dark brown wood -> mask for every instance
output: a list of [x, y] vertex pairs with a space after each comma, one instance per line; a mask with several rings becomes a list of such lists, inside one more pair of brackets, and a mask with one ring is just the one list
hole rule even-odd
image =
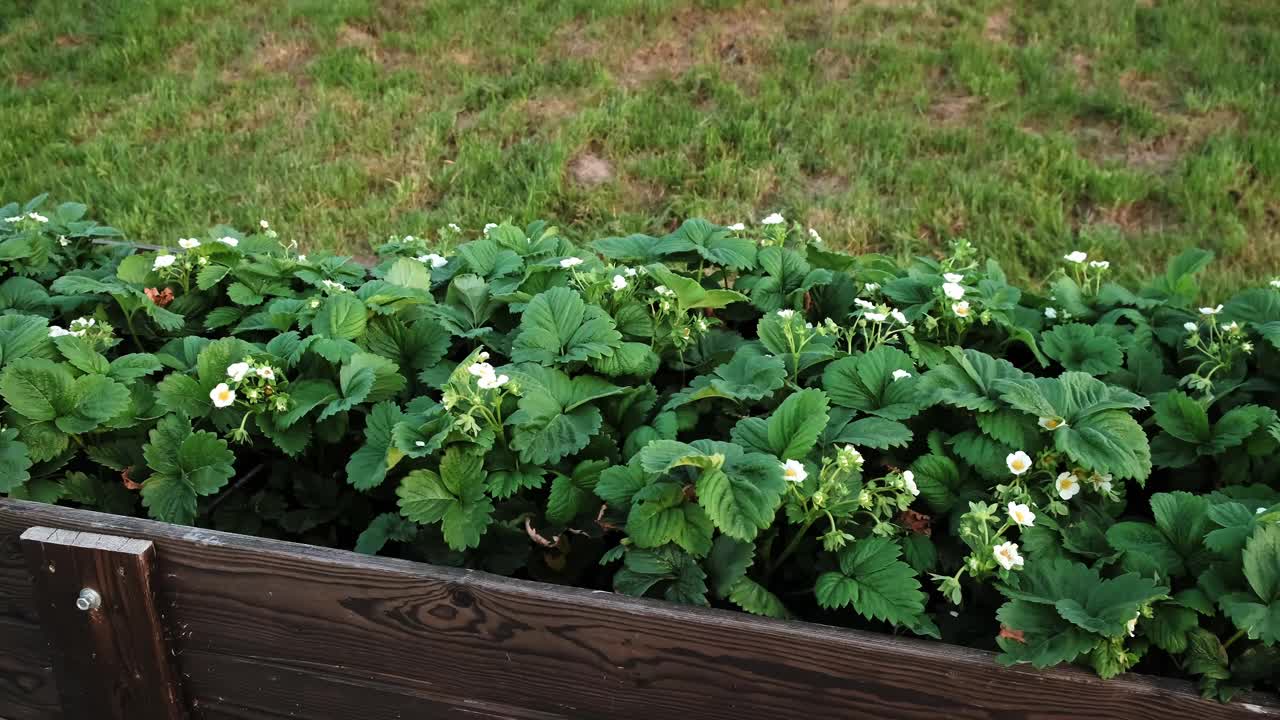
[[[186, 717], [179, 683], [152, 590], [155, 550], [151, 541], [96, 533], [36, 526], [25, 530], [20, 537], [33, 585], [37, 610], [47, 638], [64, 717], [68, 720], [181, 720]], [[99, 606], [86, 609], [76, 607], [83, 590], [100, 597]]]
[[[1186, 682], [1129, 675], [1105, 682], [1084, 671], [998, 667], [988, 653], [912, 639], [788, 622], [496, 577], [479, 573], [29, 503], [0, 500], [0, 539], [34, 525], [85, 529], [152, 540], [158, 548], [161, 610], [176, 631], [173, 641], [188, 698], [200, 718], [239, 720], [474, 717], [527, 719], [656, 718], [760, 720], [813, 716], [822, 718], [1060, 720], [1075, 718], [1141, 720], [1280, 719], [1280, 704], [1272, 695], [1255, 695], [1227, 705], [1202, 700]], [[30, 618], [21, 601], [0, 596], [11, 618]], [[0, 623], [0, 649], [13, 632]], [[0, 705], [0, 717], [14, 715], [13, 705]], [[1, 593], [16, 581], [0, 576]], [[0, 557], [0, 575], [12, 565]]]

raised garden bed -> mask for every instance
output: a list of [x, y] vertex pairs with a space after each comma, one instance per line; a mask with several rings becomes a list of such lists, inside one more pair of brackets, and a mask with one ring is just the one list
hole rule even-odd
[[20, 501], [0, 500], [0, 716], [12, 720], [62, 719], [50, 647], [38, 618], [36, 594], [18, 538], [32, 526], [60, 528], [154, 541], [157, 551], [156, 590], [184, 699], [192, 717], [363, 720], [420, 717], [556, 718], [732, 718], [742, 720], [793, 717], [890, 718], [1109, 718], [1132, 720], [1280, 718], [1280, 704], [1266, 695], [1244, 696], [1227, 705], [1202, 699], [1186, 682], [1128, 675], [1106, 682], [1083, 670], [996, 666], [993, 654], [922, 640], [764, 618], [504, 578], [493, 575]]

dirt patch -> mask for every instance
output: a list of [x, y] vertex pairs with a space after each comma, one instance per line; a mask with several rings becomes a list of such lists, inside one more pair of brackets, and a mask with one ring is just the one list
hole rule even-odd
[[78, 47], [89, 41], [85, 36], [70, 34], [58, 36], [54, 41], [54, 46], [62, 48]]
[[1173, 170], [1187, 154], [1203, 144], [1210, 136], [1238, 129], [1243, 119], [1235, 111], [1219, 109], [1200, 116], [1175, 116], [1170, 118], [1171, 128], [1159, 136], [1137, 140], [1125, 138], [1117, 128], [1105, 123], [1079, 123], [1072, 131], [1077, 140], [1077, 147], [1083, 156], [1099, 164], [1122, 164], [1133, 170], [1162, 174]]
[[606, 159], [588, 151], [578, 154], [570, 160], [567, 167], [570, 179], [577, 185], [586, 188], [593, 188], [609, 182], [615, 177], [612, 165]]
[[27, 89], [32, 87], [38, 83], [40, 78], [36, 75], [32, 73], [24, 71], [15, 71], [10, 77], [14, 85], [19, 89]]
[[985, 19], [982, 35], [988, 41], [1000, 43], [1008, 43], [1012, 37], [1012, 13], [1008, 8], [1003, 8], [990, 15]]
[[1176, 225], [1172, 209], [1159, 203], [1148, 200], [1141, 200], [1136, 202], [1109, 206], [1086, 205], [1077, 209], [1075, 223], [1077, 227], [1092, 225], [1105, 225], [1115, 227], [1127, 236], [1138, 236], [1158, 234], [1165, 232]]
[[312, 51], [308, 44], [300, 40], [286, 40], [270, 34], [263, 38], [254, 54], [253, 63], [254, 68], [270, 72], [293, 72], [299, 70], [308, 62], [312, 55]]
[[957, 94], [944, 94], [935, 98], [928, 111], [929, 118], [936, 124], [944, 126], [954, 126], [966, 123], [974, 111], [980, 104], [980, 99], [976, 96]]
[[339, 30], [337, 36], [337, 43], [339, 47], [355, 47], [365, 49], [373, 48], [377, 43], [377, 39], [371, 32], [364, 28], [349, 24], [344, 24]]
[[821, 174], [808, 178], [806, 185], [806, 190], [811, 197], [819, 199], [836, 196], [842, 194], [848, 189], [849, 181], [847, 177], [839, 174]]
[[1092, 84], [1092, 78], [1093, 60], [1087, 55], [1081, 52], [1077, 52], [1070, 55], [1066, 61], [1066, 65], [1070, 70], [1080, 87], [1090, 87]]
[[[626, 87], [640, 87], [662, 78], [678, 77], [699, 64], [719, 65], [742, 80], [750, 75], [750, 68], [761, 63], [767, 51], [768, 39], [782, 29], [775, 16], [764, 8], [742, 8], [720, 11], [711, 11], [699, 8], [684, 8], [637, 32], [635, 17], [624, 17], [591, 27], [578, 20], [560, 29], [553, 38], [548, 49], [552, 54], [600, 62]], [[630, 42], [619, 42], [619, 38], [631, 38]]]

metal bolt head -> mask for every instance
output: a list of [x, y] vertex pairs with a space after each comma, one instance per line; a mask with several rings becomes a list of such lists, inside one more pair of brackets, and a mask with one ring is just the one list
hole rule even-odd
[[80, 610], [86, 612], [99, 609], [102, 603], [102, 599], [100, 595], [97, 591], [90, 588], [83, 588], [80, 592], [76, 602], [76, 607]]

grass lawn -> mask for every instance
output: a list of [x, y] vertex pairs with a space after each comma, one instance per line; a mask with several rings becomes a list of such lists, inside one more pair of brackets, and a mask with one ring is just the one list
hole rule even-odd
[[1217, 250], [1213, 291], [1272, 278], [1280, 267], [1280, 5], [1276, 0], [805, 0], [776, 1], [553, 0], [0, 0], [0, 203], [44, 192], [89, 203], [99, 217], [141, 242], [164, 243], [222, 221], [246, 227], [262, 217], [310, 250], [326, 246], [361, 255], [393, 233], [422, 233], [450, 221], [474, 231], [489, 220], [554, 218], [571, 237], [667, 229], [691, 214], [731, 223], [777, 210], [816, 227], [830, 244], [902, 254], [926, 252], [962, 235], [1001, 259], [1015, 279], [1042, 276], [1076, 247], [1109, 258], [1132, 274], [1150, 272], [1183, 246], [1199, 245]]

